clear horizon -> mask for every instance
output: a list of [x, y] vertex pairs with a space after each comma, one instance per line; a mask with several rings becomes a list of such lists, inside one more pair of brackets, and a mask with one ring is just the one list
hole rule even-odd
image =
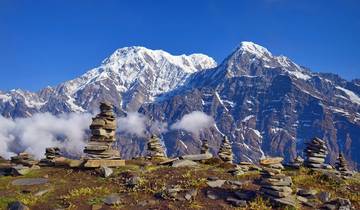
[[219, 63], [234, 50], [241, 41], [251, 41], [265, 47], [275, 55], [285, 55], [300, 65], [306, 66], [315, 72], [335, 73], [348, 80], [360, 78], [360, 14], [356, 11], [360, 10], [360, 3], [354, 0], [340, 1], [306, 1], [298, 2], [283, 0], [227, 1], [226, 3], [215, 1], [158, 1], [154, 3], [147, 1], [136, 2], [128, 1], [94, 1], [90, 3], [86, 1], [64, 1], [58, 2], [38, 1], [36, 3], [28, 1], [5, 1], [0, 2], [0, 47], [0, 63], [1, 67], [0, 90], [5, 91], [18, 88], [34, 91], [72, 79], [99, 65], [103, 59], [119, 48], [137, 45], [152, 49], [161, 49], [175, 55], [183, 54], [202, 53], [214, 58]]

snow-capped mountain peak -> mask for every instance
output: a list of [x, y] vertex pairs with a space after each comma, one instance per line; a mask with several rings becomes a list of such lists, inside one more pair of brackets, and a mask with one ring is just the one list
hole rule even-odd
[[265, 56], [268, 57], [272, 57], [272, 53], [267, 49], [264, 47], [249, 41], [245, 41], [241, 42], [238, 48], [239, 51], [243, 53], [249, 53], [254, 55], [259, 58], [261, 58]]

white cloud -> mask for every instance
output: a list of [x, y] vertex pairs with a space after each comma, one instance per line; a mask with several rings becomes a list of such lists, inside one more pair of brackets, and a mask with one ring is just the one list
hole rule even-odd
[[133, 113], [127, 113], [129, 114], [125, 117], [119, 118], [117, 121], [117, 127], [118, 131], [123, 132], [130, 134], [134, 134], [140, 137], [144, 137], [145, 136], [146, 126], [145, 121], [146, 123], [147, 118], [143, 115], [139, 113], [135, 112], [131, 112]]
[[190, 113], [183, 116], [181, 120], [175, 123], [171, 126], [171, 129], [180, 129], [185, 130], [194, 134], [194, 135], [198, 135], [200, 131], [200, 130], [211, 127], [214, 123], [214, 119], [210, 116], [202, 112], [198, 111], [195, 111]]
[[85, 132], [88, 128], [91, 122], [91, 114], [80, 114], [76, 113], [64, 114], [57, 116], [47, 113], [39, 113], [27, 118], [8, 119], [0, 116], [0, 155], [6, 158], [8, 158], [16, 153], [24, 151], [34, 155], [39, 159], [43, 157], [45, 152], [45, 147], [59, 146], [61, 150], [73, 155], [81, 156], [85, 143]]

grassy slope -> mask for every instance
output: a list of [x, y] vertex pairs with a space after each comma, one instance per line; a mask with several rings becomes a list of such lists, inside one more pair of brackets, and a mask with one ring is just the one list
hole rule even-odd
[[[88, 170], [89, 171], [55, 168], [44, 168], [32, 172], [24, 177], [49, 177], [49, 184], [26, 187], [12, 186], [11, 181], [21, 177], [0, 177], [0, 209], [5, 209], [8, 203], [18, 199], [33, 209], [50, 209], [59, 208], [80, 209], [90, 209], [102, 206], [102, 209], [111, 209], [110, 207], [102, 204], [103, 197], [112, 193], [119, 193], [122, 197], [122, 204], [111, 208], [116, 209], [148, 209], [154, 207], [162, 209], [237, 209], [226, 203], [224, 198], [235, 190], [229, 185], [224, 185], [224, 188], [214, 190], [224, 196], [217, 200], [212, 200], [206, 197], [206, 190], [210, 189], [206, 184], [206, 178], [210, 176], [216, 176], [221, 179], [238, 180], [253, 180], [258, 178], [259, 174], [256, 172], [234, 177], [227, 173], [224, 165], [213, 164], [207, 165], [203, 164], [197, 168], [174, 168], [163, 166], [148, 165], [141, 161], [128, 161], [127, 165], [123, 167], [115, 169], [114, 174], [109, 178], [102, 178], [96, 175], [94, 171]], [[320, 173], [313, 173], [308, 170], [303, 169], [299, 170], [286, 171], [287, 174], [292, 176], [294, 183], [294, 188], [299, 187], [321, 191], [331, 192], [332, 198], [337, 197], [349, 198], [356, 208], [360, 209], [360, 177], [338, 183], [323, 177]], [[174, 186], [175, 184], [185, 190], [188, 189], [198, 189], [198, 194], [193, 201], [185, 201], [164, 200], [155, 198], [155, 195], [160, 192], [167, 186]], [[250, 203], [248, 209], [271, 209], [269, 203], [258, 196], [255, 200]], [[126, 177], [136, 174], [141, 177], [140, 182], [138, 186], [133, 189], [128, 188], [124, 185]], [[259, 187], [253, 183], [243, 184], [242, 189], [256, 191]], [[42, 196], [37, 197], [33, 196], [35, 193], [45, 189], [50, 191]], [[139, 202], [149, 201], [142, 207]]]

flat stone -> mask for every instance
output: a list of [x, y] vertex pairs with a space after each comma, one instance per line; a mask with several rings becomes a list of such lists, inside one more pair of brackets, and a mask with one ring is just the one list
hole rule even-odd
[[223, 186], [226, 181], [227, 180], [222, 180], [218, 179], [220, 180], [211, 181], [207, 181], [207, 185], [212, 188], [216, 188], [217, 187], [219, 188]]
[[121, 160], [105, 159], [88, 159], [84, 165], [85, 168], [97, 168], [102, 166], [111, 167], [115, 167], [124, 166], [125, 164], [125, 160]]
[[286, 192], [281, 192], [265, 188], [261, 188], [260, 191], [266, 194], [279, 198], [283, 198], [288, 196], [292, 193]]
[[42, 178], [23, 178], [21, 179], [17, 179], [13, 181], [12, 180], [12, 185], [18, 186], [19, 184], [19, 186], [36, 185], [44, 184], [48, 182], [48, 179]]
[[174, 168], [181, 167], [193, 167], [198, 165], [197, 163], [191, 160], [177, 160], [172, 163], [172, 167], [176, 167]]
[[281, 163], [283, 160], [283, 158], [281, 157], [272, 157], [274, 158], [269, 158], [261, 159], [260, 162], [261, 165], [268, 165]]
[[168, 159], [163, 161], [158, 164], [161, 165], [167, 165], [172, 163], [177, 160], [179, 160], [179, 159], [177, 156], [176, 158]]
[[180, 157], [180, 159], [182, 159], [196, 161], [211, 159], [214, 156], [210, 153], [204, 153], [206, 154], [201, 154], [189, 155], [185, 155]]
[[105, 204], [110, 205], [116, 205], [121, 203], [121, 199], [119, 195], [117, 194], [112, 194], [104, 198], [104, 200], [103, 200]]
[[245, 200], [241, 200], [233, 197], [227, 197], [226, 200], [228, 202], [232, 205], [236, 207], [246, 207], [247, 204]]
[[7, 209], [10, 210], [30, 210], [28, 207], [19, 201], [14, 201], [16, 202], [9, 203]]
[[298, 189], [297, 194], [298, 195], [305, 197], [313, 196], [317, 194], [317, 191], [315, 190], [309, 189], [311, 190], [305, 189]]
[[114, 171], [110, 168], [105, 166], [101, 166], [100, 169], [100, 175], [105, 178], [109, 177], [113, 172]]
[[47, 189], [43, 190], [42, 190], [35, 193], [34, 196], [38, 197], [42, 196], [50, 191]]
[[247, 182], [235, 180], [227, 180], [227, 183], [231, 185], [235, 185], [240, 187], [241, 186], [245, 183]]
[[282, 205], [290, 206], [295, 207], [296, 205], [295, 200], [291, 197], [286, 197], [284, 198], [275, 198], [274, 201]]

